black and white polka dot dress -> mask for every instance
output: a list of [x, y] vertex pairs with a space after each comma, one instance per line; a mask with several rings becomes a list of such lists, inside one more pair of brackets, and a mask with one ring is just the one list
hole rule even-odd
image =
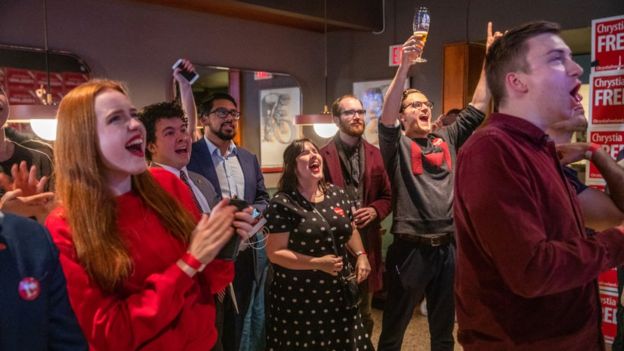
[[[267, 350], [373, 350], [369, 337], [365, 331], [357, 308], [349, 307], [344, 303], [340, 283], [337, 278], [319, 270], [291, 270], [274, 264], [274, 276], [269, 293], [271, 297], [267, 319]], [[265, 215], [268, 221], [267, 226], [271, 233], [289, 233], [288, 249], [305, 255], [318, 257], [334, 254], [331, 236], [327, 226], [327, 222], [332, 228], [339, 252], [344, 256], [346, 243], [352, 234], [350, 202], [343, 190], [330, 184], [323, 201], [314, 205], [297, 193], [277, 193], [271, 201]], [[325, 217], [326, 222], [313, 211], [312, 205]]]

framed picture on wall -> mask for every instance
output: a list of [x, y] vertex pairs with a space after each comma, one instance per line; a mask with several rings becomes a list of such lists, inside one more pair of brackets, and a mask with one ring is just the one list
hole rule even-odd
[[284, 88], [260, 90], [260, 114], [261, 118], [260, 129], [261, 150], [260, 155], [262, 171], [266, 173], [277, 172], [281, 172], [283, 165], [283, 152], [290, 143], [299, 137], [299, 132], [298, 128], [294, 123], [294, 116], [300, 113], [301, 98], [300, 87], [291, 87], [289, 88]]
[[[367, 141], [376, 146], [379, 146], [378, 133], [378, 122], [381, 116], [385, 95], [392, 80], [375, 80], [377, 81], [353, 82], [353, 94], [361, 100], [366, 113], [364, 137]], [[409, 89], [409, 78], [405, 83], [404, 89]]]

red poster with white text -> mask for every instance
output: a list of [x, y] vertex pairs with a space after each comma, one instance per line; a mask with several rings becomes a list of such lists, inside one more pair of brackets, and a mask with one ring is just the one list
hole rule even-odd
[[594, 72], [607, 70], [624, 69], [624, 15], [611, 17], [598, 19], [592, 21], [592, 42], [591, 59], [594, 64]]
[[616, 269], [611, 269], [599, 275], [599, 290], [602, 314], [602, 330], [606, 343], [613, 343], [617, 330], [617, 318], [616, 320], [617, 302], [619, 299], [617, 288], [617, 273]]
[[591, 121], [592, 125], [603, 124], [620, 124], [624, 123], [624, 70], [618, 70], [616, 71], [609, 71], [594, 73], [590, 75], [590, 93], [591, 101], [589, 102]]
[[[618, 126], [618, 128], [603, 130], [593, 129], [588, 131], [588, 141], [601, 145], [610, 156], [615, 159], [620, 151], [624, 148], [624, 131], [624, 127]], [[589, 172], [587, 172], [587, 182], [590, 183], [603, 179], [600, 173], [593, 163], [590, 162]]]

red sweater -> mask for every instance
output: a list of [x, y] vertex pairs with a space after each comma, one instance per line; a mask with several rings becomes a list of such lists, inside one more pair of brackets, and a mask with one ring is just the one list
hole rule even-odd
[[[216, 260], [210, 263], [202, 273], [190, 278], [176, 266], [176, 261], [186, 252], [186, 246], [171, 235], [161, 224], [156, 214], [147, 208], [135, 193], [130, 192], [117, 197], [118, 226], [133, 259], [133, 273], [123, 284], [120, 292], [111, 295], [103, 292], [91, 281], [77, 258], [71, 236], [71, 231], [61, 208], [54, 210], [47, 219], [46, 225], [60, 251], [60, 260], [67, 279], [70, 302], [92, 350], [186, 350], [209, 350], [216, 341], [214, 293], [223, 289], [233, 278], [233, 266], [231, 262]], [[152, 169], [152, 174], [165, 190], [175, 197], [198, 218], [199, 214], [195, 207], [189, 191], [179, 179], [165, 170]], [[97, 216], [97, 204], [91, 209], [84, 209]]]

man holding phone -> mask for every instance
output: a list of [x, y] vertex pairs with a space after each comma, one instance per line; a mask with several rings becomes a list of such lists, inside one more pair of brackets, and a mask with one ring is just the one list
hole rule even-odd
[[[269, 197], [264, 185], [264, 179], [256, 156], [248, 151], [235, 145], [233, 141], [241, 115], [233, 97], [224, 93], [216, 93], [199, 106], [200, 122], [204, 128], [204, 137], [193, 144], [189, 169], [202, 175], [210, 181], [221, 197], [237, 197], [243, 200], [261, 212], [267, 207]], [[235, 263], [235, 277], [233, 282], [239, 309], [238, 313], [233, 302], [225, 301], [225, 309], [222, 344], [224, 350], [249, 350], [264, 349], [264, 325], [265, 321], [264, 308], [264, 289], [268, 262], [265, 249], [258, 249], [259, 243], [263, 239], [261, 233], [250, 239], [249, 247], [243, 244], [244, 249], [240, 251]], [[182, 99], [184, 105], [186, 100]]]

